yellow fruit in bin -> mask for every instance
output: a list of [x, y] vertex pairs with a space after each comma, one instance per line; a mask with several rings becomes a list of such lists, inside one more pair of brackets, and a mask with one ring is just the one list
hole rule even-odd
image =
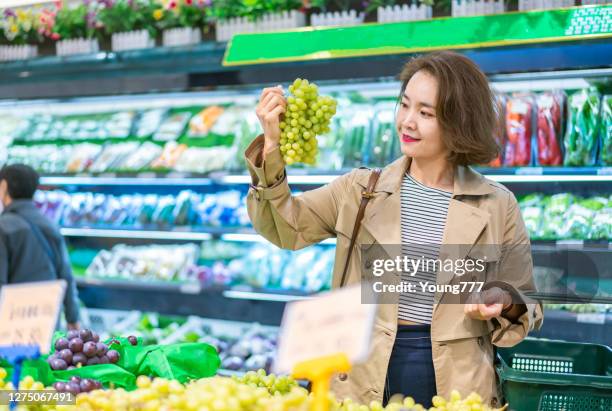
[[5, 369], [0, 367], [0, 380], [4, 380], [7, 376], [8, 375], [6, 370]]

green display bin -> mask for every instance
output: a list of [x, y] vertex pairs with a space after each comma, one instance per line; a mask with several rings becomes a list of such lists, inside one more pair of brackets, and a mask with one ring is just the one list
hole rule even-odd
[[497, 369], [505, 399], [511, 411], [612, 411], [612, 349], [604, 345], [533, 339], [527, 339], [514, 347], [498, 349], [499, 362]]

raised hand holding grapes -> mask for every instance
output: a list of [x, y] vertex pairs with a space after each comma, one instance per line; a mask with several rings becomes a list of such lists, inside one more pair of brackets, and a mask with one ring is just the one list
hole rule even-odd
[[316, 136], [330, 132], [330, 120], [336, 112], [336, 102], [332, 97], [319, 95], [317, 86], [305, 79], [298, 78], [289, 87], [290, 95], [285, 99], [282, 87], [267, 88], [263, 90], [256, 112], [264, 130], [265, 140], [263, 157], [278, 146], [286, 164], [291, 165], [296, 163], [315, 164], [318, 151], [318, 146]]

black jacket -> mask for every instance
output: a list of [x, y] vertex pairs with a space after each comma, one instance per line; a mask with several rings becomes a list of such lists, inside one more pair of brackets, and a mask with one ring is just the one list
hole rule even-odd
[[[31, 200], [14, 200], [4, 211], [0, 216], [0, 285], [49, 280], [64, 279], [67, 283], [67, 287], [64, 302], [64, 310], [67, 323], [78, 322], [79, 312], [76, 288], [66, 246], [64, 240], [55, 224], [42, 215]], [[45, 246], [33, 231], [30, 224], [39, 228], [39, 232], [47, 241], [49, 248]], [[51, 261], [49, 251], [55, 260]]]

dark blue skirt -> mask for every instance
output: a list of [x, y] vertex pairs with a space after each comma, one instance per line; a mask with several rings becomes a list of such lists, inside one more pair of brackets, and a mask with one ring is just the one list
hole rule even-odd
[[430, 325], [398, 325], [398, 329], [388, 368], [384, 396], [384, 405], [394, 393], [413, 397], [415, 401], [427, 408], [432, 406], [431, 401], [436, 394], [435, 375], [432, 358], [430, 329]]

